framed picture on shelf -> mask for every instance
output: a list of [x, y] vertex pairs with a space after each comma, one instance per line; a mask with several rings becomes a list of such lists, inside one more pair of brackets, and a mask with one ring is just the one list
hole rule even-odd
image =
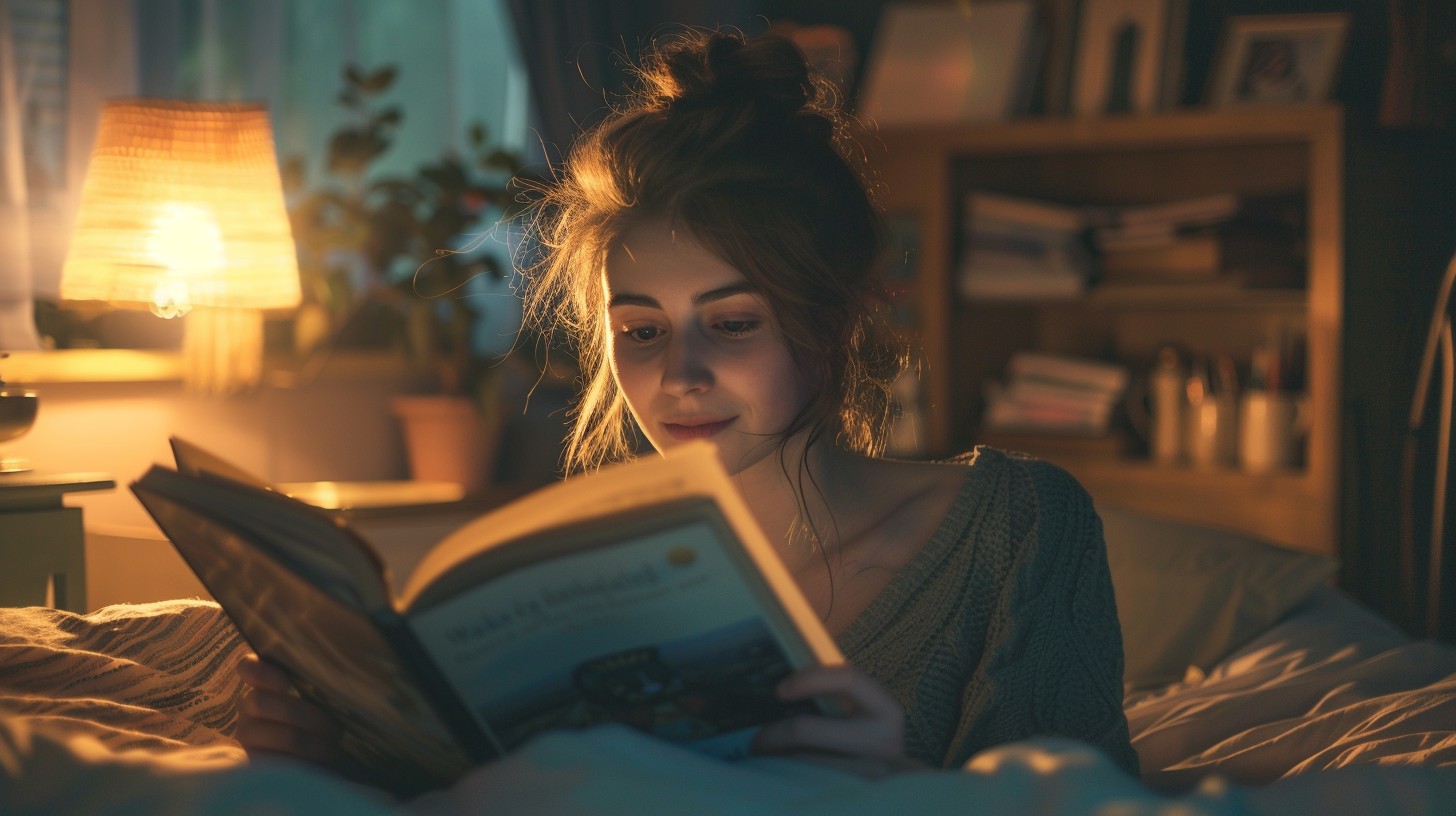
[[1348, 12], [1281, 15], [1241, 15], [1232, 17], [1227, 21], [1215, 60], [1206, 101], [1214, 107], [1271, 104], [1296, 104], [1321, 102], [1329, 97], [1345, 47], [1350, 21]]
[[1070, 112], [1085, 116], [1149, 112], [1177, 104], [1182, 81], [1182, 62], [1188, 0], [1082, 0], [1077, 18]]
[[885, 6], [875, 31], [856, 113], [883, 126], [1005, 120], [1024, 111], [1029, 104], [1038, 55], [1036, 47], [1036, 0], [986, 0], [974, 4], [898, 2]]

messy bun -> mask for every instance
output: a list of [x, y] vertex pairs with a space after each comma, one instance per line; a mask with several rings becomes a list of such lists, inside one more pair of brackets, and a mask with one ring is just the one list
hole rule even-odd
[[721, 35], [708, 38], [705, 47], [696, 47], [693, 42], [679, 39], [665, 46], [645, 62], [641, 74], [646, 107], [659, 109], [675, 104], [711, 106], [726, 101], [738, 100], [783, 115], [792, 115], [816, 99], [817, 91], [809, 70], [795, 46], [787, 40], [776, 37], [765, 37], [750, 41]]
[[527, 271], [527, 316], [543, 325], [567, 329], [577, 343], [586, 381], [567, 452], [568, 470], [587, 469], [631, 454], [630, 413], [612, 378], [601, 317], [605, 309], [600, 277], [610, 246], [634, 224], [664, 218], [688, 229], [702, 246], [742, 273], [766, 297], [793, 355], [817, 395], [785, 434], [828, 435], [855, 451], [880, 452], [890, 421], [890, 382], [904, 367], [905, 353], [886, 339], [873, 308], [879, 293], [873, 272], [886, 233], [861, 174], [856, 150], [831, 83], [811, 69], [794, 43], [776, 36], [745, 37], [731, 32], [689, 31], [655, 43], [635, 70], [635, 89], [611, 116], [578, 138], [556, 180], [544, 190], [532, 226], [543, 253], [541, 262]]

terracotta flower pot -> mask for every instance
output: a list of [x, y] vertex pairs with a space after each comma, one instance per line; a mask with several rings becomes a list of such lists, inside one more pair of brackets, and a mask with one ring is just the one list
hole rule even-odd
[[391, 400], [392, 411], [400, 421], [406, 449], [411, 477], [416, 480], [454, 482], [460, 484], [468, 494], [478, 493], [490, 483], [495, 467], [500, 431], [499, 411], [494, 417], [485, 416], [473, 399], [461, 396], [435, 395], [400, 395]]

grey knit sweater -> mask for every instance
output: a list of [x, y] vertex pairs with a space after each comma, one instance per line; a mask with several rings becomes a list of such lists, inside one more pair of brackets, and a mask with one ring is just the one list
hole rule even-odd
[[935, 766], [958, 767], [982, 748], [1037, 736], [1067, 736], [1099, 747], [1123, 768], [1136, 776], [1137, 764], [1122, 706], [1123, 652], [1100, 522], [1086, 493], [1071, 475], [1049, 463], [984, 447], [955, 459], [968, 467], [967, 478], [946, 518], [923, 548], [837, 639], [846, 659], [886, 685], [906, 710], [906, 754]]

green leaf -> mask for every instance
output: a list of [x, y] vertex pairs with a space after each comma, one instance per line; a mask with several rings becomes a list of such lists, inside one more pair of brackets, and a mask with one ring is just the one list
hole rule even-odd
[[394, 81], [397, 75], [397, 67], [392, 65], [385, 65], [364, 79], [362, 88], [369, 93], [376, 94], [388, 89]]
[[479, 165], [483, 169], [508, 171], [513, 174], [520, 170], [521, 162], [516, 155], [502, 148], [499, 148], [482, 157]]

